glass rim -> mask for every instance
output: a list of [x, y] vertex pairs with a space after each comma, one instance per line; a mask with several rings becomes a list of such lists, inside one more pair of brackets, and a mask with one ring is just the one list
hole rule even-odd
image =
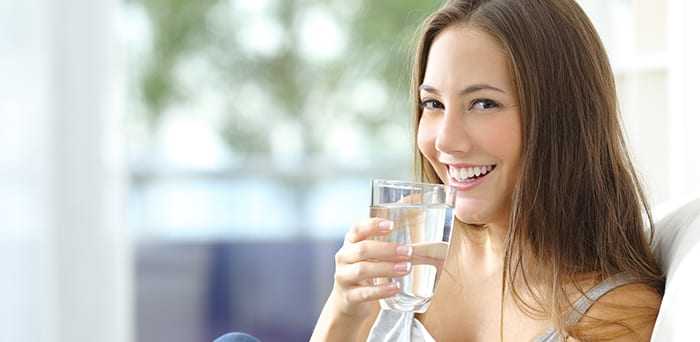
[[439, 183], [429, 183], [404, 180], [377, 179], [376, 179], [371, 179], [371, 184], [373, 189], [377, 186], [386, 186], [398, 188], [416, 189], [417, 190], [432, 189], [439, 188], [444, 190], [453, 189], [453, 187], [447, 184]]

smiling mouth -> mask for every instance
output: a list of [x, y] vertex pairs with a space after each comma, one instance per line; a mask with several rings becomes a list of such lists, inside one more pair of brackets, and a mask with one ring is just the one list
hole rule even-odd
[[468, 183], [484, 177], [492, 172], [496, 167], [495, 163], [492, 165], [483, 165], [471, 167], [459, 167], [448, 165], [448, 174], [451, 179], [452, 180], [459, 183]]

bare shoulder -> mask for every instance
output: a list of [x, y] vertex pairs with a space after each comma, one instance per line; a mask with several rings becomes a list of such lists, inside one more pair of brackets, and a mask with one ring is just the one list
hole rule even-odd
[[571, 332], [579, 332], [571, 335], [595, 339], [596, 336], [614, 337], [614, 341], [649, 341], [652, 333], [661, 302], [661, 295], [652, 287], [645, 284], [628, 284], [615, 289], [604, 295], [595, 303], [577, 325], [573, 328]]

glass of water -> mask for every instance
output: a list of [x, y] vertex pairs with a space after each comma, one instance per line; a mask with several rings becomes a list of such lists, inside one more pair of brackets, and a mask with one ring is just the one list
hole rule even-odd
[[437, 285], [448, 251], [453, 224], [453, 210], [455, 202], [455, 189], [446, 185], [390, 180], [372, 180], [370, 216], [377, 217], [393, 221], [393, 229], [388, 235], [375, 237], [373, 239], [412, 246], [411, 270], [406, 276], [374, 279], [375, 286], [391, 282], [399, 283], [400, 292], [392, 297], [380, 300], [380, 305], [384, 309], [422, 313], [427, 310]]

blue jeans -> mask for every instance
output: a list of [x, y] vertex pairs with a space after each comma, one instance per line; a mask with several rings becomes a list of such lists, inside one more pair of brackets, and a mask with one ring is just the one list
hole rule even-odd
[[250, 335], [244, 333], [234, 332], [232, 333], [228, 333], [224, 335], [221, 336], [212, 342], [261, 342], [260, 340]]

